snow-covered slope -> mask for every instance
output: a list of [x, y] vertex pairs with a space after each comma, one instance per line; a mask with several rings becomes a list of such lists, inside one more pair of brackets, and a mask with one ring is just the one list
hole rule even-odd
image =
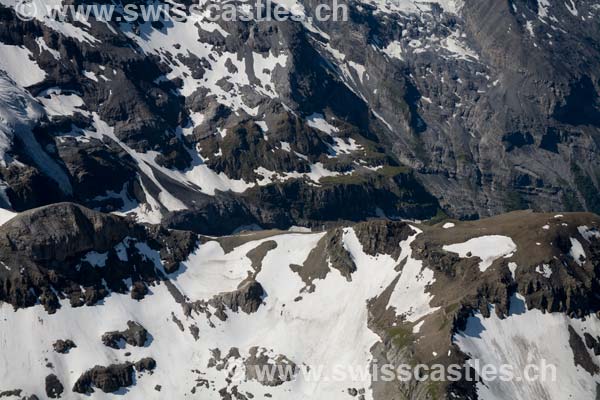
[[[507, 382], [497, 381], [478, 384], [477, 391], [479, 398], [493, 400], [510, 399], [583, 399], [593, 397], [600, 382], [600, 377], [595, 373], [574, 362], [576, 356], [571, 344], [575, 334], [582, 338], [585, 333], [595, 335], [600, 331], [600, 320], [594, 315], [585, 319], [573, 319], [561, 313], [543, 313], [538, 310], [527, 310], [522, 298], [516, 296], [511, 299], [511, 312], [505, 319], [501, 319], [494, 313], [488, 318], [483, 318], [479, 313], [468, 319], [465, 331], [458, 333], [454, 339], [460, 349], [473, 359], [477, 360], [482, 364], [498, 365], [507, 364], [515, 367], [515, 379]], [[531, 379], [524, 371], [528, 364], [546, 368], [547, 379], [544, 384]], [[596, 358], [592, 349], [584, 349], [589, 359]], [[554, 369], [547, 366], [559, 366]]]
[[[600, 228], [598, 216], [565, 211], [600, 211], [600, 24], [600, 8], [595, 0], [363, 0], [342, 2], [349, 12], [346, 21], [318, 21], [316, 0], [276, 0], [303, 21], [212, 21], [208, 13], [220, 0], [202, 0], [194, 13], [175, 19], [164, 16], [158, 21], [60, 20], [41, 15], [26, 22], [16, 16], [23, 2], [0, 0], [0, 398], [67, 398], [332, 399], [409, 399], [594, 398], [600, 372], [598, 276]], [[457, 383], [383, 382], [364, 369], [383, 365], [464, 364], [475, 360], [516, 365], [543, 358], [558, 364], [559, 380], [547, 384], [461, 381]], [[257, 378], [252, 366], [293, 366], [294, 377]], [[353, 368], [357, 379], [328, 379], [300, 372], [328, 375], [340, 365]], [[26, 7], [91, 4], [82, 0], [31, 0]], [[188, 0], [141, 0], [135, 5], [190, 5]], [[549, 214], [522, 212], [499, 215], [515, 209], [536, 209]], [[99, 2], [117, 4], [115, 17], [123, 17], [122, 1]], [[248, 10], [248, 1], [233, 1], [239, 11]], [[557, 331], [554, 337], [542, 342], [544, 331]]]
[[[26, 90], [19, 86], [4, 72], [0, 71], [0, 163], [5, 167], [14, 162], [9, 152], [15, 144], [15, 140], [19, 140], [19, 145], [24, 148], [24, 152], [42, 172], [52, 179], [68, 194], [72, 191], [71, 185], [67, 176], [57, 163], [46, 151], [36, 139], [32, 131], [38, 121], [45, 114], [43, 109]], [[19, 66], [18, 71], [26, 70], [29, 77], [36, 72], [26, 68], [27, 62]]]
[[[65, 387], [67, 398], [81, 374], [95, 365], [110, 365], [152, 357], [158, 364], [153, 373], [139, 373], [133, 386], [108, 395], [96, 388], [92, 398], [117, 398], [124, 393], [131, 398], [183, 398], [196, 391], [198, 398], [222, 399], [225, 393], [240, 392], [262, 398], [270, 394], [275, 398], [301, 399], [316, 398], [346, 399], [348, 388], [358, 387], [368, 389], [371, 384], [369, 374], [360, 380], [339, 380], [328, 382], [315, 376], [300, 376], [279, 385], [266, 385], [246, 377], [244, 364], [256, 350], [274, 360], [281, 355], [298, 366], [321, 367], [323, 376], [333, 376], [336, 365], [346, 365], [367, 370], [373, 359], [370, 348], [381, 339], [368, 326], [368, 301], [390, 285], [404, 294], [404, 286], [412, 288], [410, 296], [392, 296], [389, 306], [412, 321], [421, 319], [436, 310], [429, 306], [431, 297], [426, 294], [428, 281], [421, 278], [432, 273], [419, 265], [399, 271], [395, 268], [401, 260], [412, 257], [410, 246], [418, 231], [403, 243], [398, 257], [385, 254], [366, 255], [354, 229], [343, 229], [341, 246], [355, 265], [350, 281], [333, 267], [310, 288], [304, 280], [303, 268], [314, 270], [315, 265], [305, 263], [326, 233], [272, 233], [259, 240], [252, 239], [260, 233], [230, 239], [241, 240], [243, 244], [226, 251], [218, 241], [203, 242], [182, 264], [179, 271], [168, 276], [169, 284], [162, 282], [150, 287], [150, 294], [140, 302], [125, 294], [112, 294], [97, 306], [72, 308], [65, 299], [56, 313], [50, 315], [40, 306], [17, 310], [6, 304], [0, 305], [0, 381], [29, 394], [38, 393], [46, 375], [55, 374]], [[253, 313], [225, 311], [225, 318], [221, 318], [212, 304], [198, 305], [226, 292], [235, 292], [249, 276], [261, 285], [264, 293], [260, 307]], [[144, 348], [128, 346], [116, 350], [105, 346], [101, 339], [103, 333], [122, 329], [130, 319], [140, 324], [152, 335]], [[73, 341], [77, 345], [65, 355], [52, 350], [53, 343], [60, 339]], [[142, 254], [162, 269], [159, 253], [141, 244]], [[270, 247], [262, 259], [250, 258], [251, 252], [266, 244]], [[14, 335], [24, 331], [31, 331], [32, 335]], [[372, 398], [371, 390], [366, 391], [365, 398]]]
[[[539, 296], [548, 296], [545, 285], [554, 285], [557, 298], [578, 276], [563, 277], [569, 267], [593, 274], [599, 219], [588, 214], [565, 215], [558, 219], [546, 214], [518, 213], [488, 221], [456, 223], [453, 228], [398, 222], [373, 221], [321, 232], [254, 231], [226, 237], [190, 239], [189, 234], [128, 227], [126, 221], [65, 204], [19, 215], [0, 228], [18, 250], [1, 257], [0, 283], [27, 281], [36, 268], [52, 270], [57, 283], [32, 283], [26, 292], [39, 297], [40, 304], [0, 304], [0, 383], [3, 389], [20, 390], [20, 396], [43, 395], [59, 388], [64, 399], [87, 393], [90, 399], [115, 399], [124, 396], [131, 399], [180, 398], [225, 399], [233, 398], [346, 399], [359, 392], [364, 399], [389, 399], [391, 394], [408, 393], [415, 399], [425, 399], [430, 384], [411, 380], [390, 388], [376, 378], [373, 365], [454, 364], [508, 364], [520, 375], [527, 365], [545, 362], [556, 367], [557, 379], [546, 382], [466, 381], [459, 387], [438, 383], [441, 398], [477, 398], [484, 399], [584, 398], [595, 393], [600, 360], [593, 345], [600, 331], [600, 324], [583, 280], [579, 281], [582, 298], [570, 297], [564, 307], [547, 297], [548, 314], [539, 309]], [[490, 248], [489, 238], [497, 237], [499, 246], [511, 238], [516, 245], [511, 254], [494, 259], [486, 269], [479, 269], [480, 256], [464, 259], [442, 249], [448, 242], [486, 237], [482, 252]], [[53, 234], [30, 243], [15, 241], [15, 233], [54, 225], [57, 232], [72, 223], [72, 231], [85, 232], [87, 221], [94, 221], [96, 245], [84, 239], [73, 247], [69, 234]], [[530, 252], [524, 240], [560, 240], [571, 235], [581, 238], [586, 260], [580, 264], [551, 244], [540, 253]], [[539, 258], [560, 257], [564, 272], [555, 268], [551, 277], [543, 277], [533, 269]], [[506, 266], [513, 261], [519, 264], [514, 281]], [[51, 291], [59, 298], [56, 304], [44, 296]], [[540, 289], [527, 292], [530, 282], [538, 282]], [[64, 259], [59, 268], [47, 260]], [[493, 297], [493, 293], [503, 293], [510, 298]], [[577, 309], [586, 297], [590, 303]], [[19, 259], [25, 267], [15, 268]]]

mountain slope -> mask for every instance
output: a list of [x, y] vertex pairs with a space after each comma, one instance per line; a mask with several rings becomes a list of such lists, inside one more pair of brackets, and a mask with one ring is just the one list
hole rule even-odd
[[[508, 0], [489, 2], [473, 0], [360, 0], [345, 2], [347, 21], [319, 21], [317, 0], [279, 0], [300, 19], [280, 21], [212, 21], [207, 12], [220, 1], [202, 0], [193, 14], [181, 10], [192, 1], [135, 1], [31, 0], [34, 7], [96, 5], [117, 6], [113, 20], [54, 19], [40, 14], [26, 21], [18, 17], [23, 5], [14, 0], [0, 0], [0, 398], [36, 400], [46, 398], [352, 399], [578, 399], [598, 397], [600, 357], [600, 218], [598, 132], [600, 124], [599, 5], [593, 0]], [[397, 369], [422, 365], [459, 369], [461, 379], [382, 379], [388, 366]], [[125, 6], [179, 6], [156, 21], [125, 20]], [[510, 380], [482, 378], [481, 364], [512, 367], [516, 375]], [[554, 380], [528, 380], [526, 369], [547, 363], [556, 368]], [[248, 11], [248, 1], [234, 1], [237, 11]]]
[[[189, 242], [193, 246], [181, 247], [182, 241], [152, 240], [152, 230], [137, 226], [137, 238], [117, 232], [127, 226], [117, 217], [110, 225], [102, 215], [66, 203], [24, 213], [0, 227], [1, 236], [9, 238], [25, 223], [32, 232], [65, 216], [79, 233], [82, 245], [63, 247], [72, 241], [62, 234], [38, 241], [53, 249], [65, 249], [59, 265], [53, 265], [39, 245], [15, 246], [11, 259], [3, 258], [1, 276], [5, 289], [40, 270], [53, 277], [49, 287], [59, 300], [48, 309], [46, 280], [32, 280], [27, 290], [46, 306], [19, 303], [18, 297], [6, 298], [1, 308], [2, 365], [0, 381], [25, 395], [40, 394], [47, 376], [53, 374], [63, 387], [65, 397], [92, 391], [94, 398], [113, 398], [121, 393], [133, 398], [192, 397], [223, 399], [272, 396], [290, 398], [349, 398], [358, 390], [365, 398], [388, 399], [401, 393], [415, 399], [429, 398], [433, 392], [469, 399], [477, 393], [481, 398], [532, 397], [534, 393], [549, 399], [592, 397], [595, 393], [600, 361], [590, 348], [582, 347], [590, 364], [576, 364], [582, 351], [573, 340], [598, 331], [597, 266], [600, 219], [588, 214], [557, 215], [522, 212], [475, 222], [427, 225], [374, 221], [321, 232], [303, 233], [267, 231]], [[514, 365], [546, 359], [558, 366], [557, 381], [538, 383], [493, 381], [484, 386], [470, 382], [443, 384], [427, 382], [381, 382], [370, 373], [342, 379], [316, 380], [331, 375], [336, 364], [364, 369], [372, 365], [412, 363], [465, 363], [470, 358], [499, 364], [505, 357]], [[316, 375], [306, 375], [298, 370], [289, 376], [256, 377], [251, 367], [258, 365], [311, 367]], [[105, 281], [106, 273], [119, 265], [125, 259], [131, 268], [116, 279]], [[69, 279], [80, 285], [82, 301], [62, 283]], [[102, 250], [89, 252], [85, 239], [103, 240]], [[88, 221], [99, 221], [93, 224], [109, 235], [87, 231]], [[16, 257], [24, 257], [33, 264], [23, 264], [18, 278]], [[549, 326], [556, 334], [550, 342], [543, 339]], [[505, 251], [497, 248], [502, 241], [512, 244]], [[167, 263], [166, 255], [176, 255], [174, 262]]]
[[[7, 152], [21, 164], [9, 163], [2, 174], [10, 207], [21, 210], [62, 200], [73, 200], [97, 209], [137, 214], [141, 220], [157, 223], [165, 217], [196, 221], [186, 227], [214, 224], [204, 210], [208, 209], [242, 225], [280, 227], [382, 215], [423, 219], [435, 215], [438, 201], [445, 213], [458, 217], [483, 216], [528, 207], [540, 210], [598, 210], [598, 148], [597, 7], [585, 0], [572, 9], [567, 2], [498, 1], [492, 8], [478, 1], [372, 3], [349, 2], [348, 21], [210, 22], [204, 15], [190, 14], [185, 21], [168, 19], [157, 22], [58, 22], [41, 17], [28, 22], [17, 20], [12, 0], [2, 1], [0, 40], [8, 60], [3, 68], [16, 85], [27, 87], [46, 115], [33, 120], [35, 137], [53, 163], [49, 164], [24, 152], [18, 139]], [[314, 16], [316, 2], [289, 3], [308, 16]], [[15, 65], [28, 64], [36, 74], [24, 81]], [[62, 185], [37, 191], [59, 179]], [[345, 209], [352, 202], [371, 206]], [[304, 210], [326, 207], [313, 213]]]

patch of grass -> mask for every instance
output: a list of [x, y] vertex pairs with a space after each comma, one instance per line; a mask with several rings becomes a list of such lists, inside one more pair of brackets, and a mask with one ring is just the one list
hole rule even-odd
[[458, 309], [460, 305], [459, 303], [454, 303], [445, 307], [444, 310], [446, 314], [451, 314], [458, 310]]
[[394, 327], [389, 329], [387, 333], [392, 339], [392, 343], [398, 348], [402, 348], [413, 342], [414, 338], [412, 334], [412, 329], [402, 326]]
[[442, 382], [434, 381], [428, 381], [427, 386], [427, 391], [429, 395], [430, 395], [432, 399], [439, 399], [443, 398], [442, 393], [443, 393]]
[[450, 218], [442, 209], [438, 209], [436, 215], [427, 221], [426, 222], [427, 225], [434, 225], [444, 221]]
[[510, 190], [506, 192], [504, 200], [504, 205], [507, 212], [520, 210], [524, 210], [529, 208], [529, 204], [521, 194], [515, 190]]
[[362, 144], [363, 148], [363, 155], [364, 153], [363, 159], [371, 164], [381, 160], [384, 164], [386, 159], [387, 161], [389, 157], [385, 154], [384, 150], [371, 141], [366, 139]]
[[410, 168], [405, 166], [390, 166], [388, 165], [376, 171], [377, 174], [388, 177], [393, 177], [402, 174], [406, 174], [411, 172]]
[[444, 307], [444, 314], [441, 316], [442, 320], [440, 325], [439, 328], [440, 331], [446, 329], [451, 322], [453, 321], [454, 315], [458, 309], [459, 309], [460, 305], [459, 303], [454, 303], [448, 305]]
[[331, 176], [327, 176], [320, 179], [319, 183], [327, 185], [354, 185], [363, 184], [367, 182], [366, 176], [365, 175], [353, 173], [348, 175]]

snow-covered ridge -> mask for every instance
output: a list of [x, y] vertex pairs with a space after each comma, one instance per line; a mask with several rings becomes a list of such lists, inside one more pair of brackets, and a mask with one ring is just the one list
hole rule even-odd
[[[403, 222], [371, 221], [327, 231], [249, 231], [218, 238], [201, 237], [181, 231], [133, 229], [118, 217], [108, 216], [65, 203], [28, 212], [1, 228], [11, 244], [25, 222], [35, 230], [58, 222], [39, 219], [52, 217], [55, 208], [66, 227], [83, 217], [71, 218], [81, 212], [85, 218], [72, 229], [87, 226], [86, 219], [96, 221], [100, 241], [112, 240], [110, 246], [91, 250], [88, 244], [72, 243], [74, 235], [50, 235], [62, 253], [78, 245], [86, 249], [74, 255], [60, 254], [74, 275], [86, 271], [85, 284], [25, 288], [26, 292], [52, 291], [61, 298], [59, 309], [40, 297], [40, 304], [14, 310], [10, 304], [0, 304], [0, 383], [9, 382], [25, 394], [41, 393], [46, 376], [53, 374], [64, 387], [65, 398], [81, 387], [81, 377], [94, 366], [124, 366], [144, 360], [157, 364], [151, 372], [140, 367], [130, 370], [136, 377], [115, 389], [93, 380], [91, 398], [112, 399], [125, 394], [134, 398], [184, 397], [191, 392], [210, 400], [238, 391], [259, 398], [269, 395], [288, 399], [322, 398], [347, 399], [349, 387], [362, 391], [366, 399], [380, 400], [376, 383], [370, 374], [333, 380], [316, 380], [302, 374], [269, 385], [250, 373], [257, 357], [265, 362], [322, 368], [322, 376], [328, 376], [339, 364], [364, 369], [383, 360], [381, 350], [401, 353], [397, 362], [411, 363], [418, 352], [425, 362], [463, 362], [453, 343], [465, 354], [488, 363], [508, 362], [516, 368], [542, 357], [560, 365], [561, 393], [589, 394], [594, 380], [570, 364], [572, 326], [579, 336], [600, 334], [600, 322], [588, 313], [585, 321], [567, 317], [564, 311], [546, 314], [537, 309], [525, 310], [524, 300], [533, 303], [543, 295], [558, 308], [560, 299], [550, 299], [552, 292], [515, 295], [501, 319], [494, 311], [504, 308], [501, 297], [485, 319], [477, 309], [484, 298], [476, 293], [501, 292], [533, 282], [550, 282], [560, 289], [572, 282], [561, 283], [565, 265], [527, 265], [531, 250], [522, 244], [524, 228], [539, 236], [557, 234], [579, 238], [585, 251], [598, 238], [580, 239], [579, 232], [593, 232], [600, 222], [581, 213], [558, 217], [531, 213], [510, 214], [499, 223], [488, 224], [486, 220], [432, 225]], [[494, 265], [485, 269], [485, 279], [480, 279], [479, 266], [444, 256], [443, 244], [455, 236], [466, 237], [491, 229], [490, 233], [458, 244], [456, 251]], [[507, 392], [515, 394], [554, 391], [554, 383], [539, 386], [498, 383], [477, 389], [491, 400]], [[142, 327], [150, 337], [141, 346], [134, 340], [107, 345], [106, 336], [122, 335], [127, 326]], [[33, 267], [17, 269], [12, 259], [0, 263], [0, 279], [31, 272]], [[31, 254], [46, 258], [48, 250], [19, 241], [15, 257]], [[542, 335], [551, 329], [561, 329], [555, 343], [543, 344]], [[493, 229], [512, 229], [511, 221], [518, 221], [519, 232], [512, 238]], [[57, 340], [72, 341], [77, 346], [65, 351], [54, 351]], [[115, 283], [107, 273], [115, 270], [132, 274]], [[588, 259], [578, 267], [583, 273], [592, 270]], [[530, 361], [521, 344], [535, 349]], [[529, 331], [524, 325], [532, 321], [541, 326]], [[585, 352], [595, 361], [595, 346]], [[554, 345], [561, 347], [553, 356], [547, 354]], [[87, 283], [92, 276], [103, 277], [97, 283]], [[123, 290], [112, 289], [117, 283], [125, 285]], [[29, 329], [33, 335], [14, 334]], [[548, 230], [539, 228], [546, 223], [553, 226]], [[571, 260], [570, 254], [559, 254], [565, 260]], [[465, 322], [466, 330], [454, 331]], [[513, 281], [504, 271], [509, 267]]]
[[[488, 400], [499, 400], [509, 398], [530, 399], [543, 398], [551, 400], [560, 400], [568, 398], [587, 399], [595, 392], [600, 380], [597, 374], [592, 374], [576, 364], [571, 329], [581, 338], [587, 333], [596, 336], [600, 330], [600, 321], [594, 314], [582, 319], [572, 319], [561, 313], [543, 313], [538, 310], [527, 310], [522, 297], [516, 294], [511, 301], [511, 314], [501, 320], [492, 309], [490, 318], [483, 318], [479, 313], [469, 318], [465, 330], [456, 334], [454, 340], [461, 350], [482, 365], [489, 364], [499, 366], [505, 364], [513, 366], [519, 380], [507, 381], [498, 380], [477, 385], [477, 391], [480, 398]], [[543, 382], [527, 380], [524, 373], [526, 365], [547, 366], [555, 366], [555, 380], [550, 369], [547, 373], [547, 378]], [[591, 349], [585, 349], [589, 358], [598, 359]]]
[[417, 14], [430, 11], [433, 6], [440, 6], [445, 11], [454, 14], [458, 14], [464, 3], [463, 0], [360, 0], [363, 2], [377, 6], [382, 12], [398, 12], [410, 14]]
[[[420, 283], [421, 264], [411, 259], [410, 244], [418, 234], [418, 230], [402, 246], [400, 258], [408, 258], [412, 266], [400, 272], [394, 270], [399, 261], [386, 254], [372, 256], [365, 254], [354, 230], [348, 227], [343, 233], [343, 245], [357, 267], [350, 282], [333, 268], [323, 280], [317, 280], [313, 291], [306, 291], [306, 284], [292, 266], [302, 266], [325, 233], [285, 233], [249, 241], [226, 252], [217, 240], [201, 244], [176, 273], [169, 275], [171, 289], [164, 283], [151, 287], [151, 294], [141, 301], [132, 300], [129, 296], [113, 293], [101, 304], [91, 307], [71, 308], [66, 301], [55, 314], [49, 315], [39, 306], [16, 311], [6, 304], [0, 305], [0, 364], [11, 368], [0, 368], [0, 382], [8, 382], [28, 393], [38, 393], [45, 376], [53, 372], [63, 384], [67, 398], [80, 375], [95, 365], [107, 365], [150, 357], [155, 360], [157, 366], [153, 373], [137, 373], [135, 385], [119, 392], [133, 398], [182, 398], [194, 388], [197, 394], [207, 399], [221, 399], [219, 390], [239, 390], [261, 398], [267, 394], [276, 398], [305, 399], [307, 395], [346, 400], [348, 388], [360, 385], [366, 389], [365, 398], [372, 398], [369, 381], [313, 382], [301, 379], [274, 386], [266, 386], [237, 373], [233, 381], [228, 380], [229, 369], [251, 355], [255, 348], [272, 355], [282, 355], [298, 365], [323, 365], [330, 373], [337, 364], [367, 367], [373, 359], [370, 348], [381, 339], [367, 327], [367, 301], [377, 296], [399, 276], [398, 295], [392, 297], [389, 304], [414, 321], [434, 311], [427, 306], [431, 298], [424, 292], [427, 278]], [[191, 304], [210, 299], [224, 292], [235, 291], [250, 274], [262, 286], [266, 295], [258, 311], [250, 314], [227, 311], [226, 319], [217, 318], [214, 306], [208, 305], [205, 312], [183, 307], [174, 291], [178, 292]], [[146, 347], [125, 346], [121, 349], [107, 348], [100, 339], [105, 332], [121, 330], [128, 320], [140, 323], [153, 338]], [[65, 354], [52, 352], [52, 344], [59, 339], [70, 339], [78, 346]], [[214, 368], [215, 353], [228, 354], [232, 348], [241, 358], [225, 358], [227, 369]], [[137, 248], [160, 269], [160, 255], [146, 246], [140, 243]], [[248, 258], [251, 251], [271, 242], [257, 270], [256, 260]], [[107, 256], [89, 252], [84, 259], [103, 269]], [[120, 394], [108, 394], [96, 389], [92, 397], [99, 399], [115, 399]], [[14, 335], [33, 326], [33, 335]], [[410, 296], [406, 296], [404, 285], [410, 286]], [[199, 379], [208, 386], [198, 385]]]

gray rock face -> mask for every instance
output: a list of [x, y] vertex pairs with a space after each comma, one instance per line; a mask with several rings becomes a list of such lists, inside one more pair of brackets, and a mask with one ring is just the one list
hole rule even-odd
[[122, 240], [130, 231], [131, 227], [126, 220], [109, 215], [100, 214], [71, 203], [63, 203], [22, 213], [0, 228], [0, 248], [7, 252], [20, 253], [33, 261], [50, 261], [63, 262], [73, 255], [93, 250], [103, 252], [107, 250], [114, 244]]
[[121, 348], [121, 341], [132, 346], [143, 347], [147, 344], [149, 337], [148, 331], [143, 326], [136, 322], [132, 321], [127, 321], [127, 329], [123, 331], [119, 331], [107, 332], [102, 335], [102, 341], [105, 346], [117, 349]]
[[52, 374], [46, 377], [45, 381], [45, 385], [46, 395], [50, 398], [60, 398], [64, 390], [64, 387], [56, 375]]
[[106, 393], [110, 393], [115, 392], [119, 389], [129, 387], [133, 384], [134, 368], [133, 364], [129, 363], [123, 364], [116, 364], [105, 367], [97, 366], [87, 371], [79, 377], [73, 388], [73, 392], [84, 394], [94, 393], [94, 386]]
[[[398, 8], [349, 3], [348, 22], [313, 22], [322, 35], [297, 22], [219, 22], [224, 33], [198, 25], [196, 34], [211, 54], [200, 54], [179, 44], [170, 49], [154, 49], [147, 32], [173, 33], [170, 23], [108, 25], [92, 21], [88, 30], [98, 43], [74, 40], [38, 21], [19, 22], [10, 8], [3, 8], [0, 42], [25, 47], [48, 77], [28, 90], [40, 100], [53, 100], [51, 90], [76, 93], [84, 104], [70, 115], [43, 115], [29, 124], [34, 136], [15, 135], [9, 154], [17, 161], [0, 168], [10, 206], [20, 210], [68, 199], [106, 211], [133, 211], [138, 204], [167, 219], [167, 224], [206, 233], [230, 233], [238, 226], [220, 226], [223, 219], [274, 228], [339, 220], [359, 220], [379, 214], [423, 219], [436, 214], [438, 202], [448, 215], [469, 218], [529, 207], [541, 210], [599, 210], [597, 133], [600, 126], [598, 44], [597, 9], [591, 1], [581, 1], [576, 13], [557, 0], [544, 5], [522, 0], [487, 4], [468, 0], [447, 9], [425, 1], [418, 9], [408, 1]], [[207, 179], [182, 178], [184, 172], [205, 167], [217, 174], [255, 186], [242, 195], [228, 183], [213, 189]], [[391, 180], [372, 173], [374, 168], [396, 168], [402, 164], [416, 172]], [[186, 86], [185, 76], [163, 78], [176, 62], [188, 68], [195, 84]], [[299, 179], [317, 168], [353, 176]], [[282, 57], [264, 72], [254, 68], [262, 57]], [[315, 12], [315, 1], [301, 1], [308, 16]], [[150, 169], [138, 156], [153, 151]], [[201, 83], [210, 74], [220, 89]], [[79, 60], [81, 67], [60, 62], [59, 58]], [[183, 204], [163, 200], [166, 191]], [[109, 136], [98, 121], [104, 121], [113, 131]], [[236, 101], [227, 100], [218, 90], [228, 92]], [[255, 185], [268, 177], [274, 185]], [[39, 39], [57, 54], [40, 48]], [[244, 85], [232, 77], [243, 76]], [[97, 120], [89, 113], [97, 109]]]
[[252, 278], [250, 278], [241, 283], [237, 290], [221, 294], [216, 296], [209, 301], [209, 304], [217, 309], [217, 315], [219, 315], [223, 318], [226, 318], [225, 309], [228, 309], [234, 312], [242, 311], [243, 313], [250, 314], [256, 312], [262, 303], [265, 293], [261, 284]]
[[96, 366], [84, 372], [77, 380], [72, 390], [76, 393], [86, 394], [90, 394], [94, 392], [94, 388], [98, 388], [105, 393], [113, 393], [123, 388], [131, 387], [134, 383], [135, 371], [140, 372], [150, 372], [156, 368], [156, 363], [154, 359], [148, 357], [140, 360], [134, 363], [113, 364], [108, 366]]
[[[487, 215], [527, 206], [544, 210], [569, 208], [576, 197], [585, 208], [594, 209], [598, 198], [573, 181], [576, 174], [570, 163], [578, 164], [584, 180], [598, 183], [596, 177], [598, 154], [594, 138], [598, 128], [596, 123], [598, 78], [594, 46], [598, 39], [598, 27], [590, 19], [583, 22], [559, 2], [550, 1], [546, 17], [539, 17], [535, 2], [519, 1], [488, 3], [476, 1], [467, 1], [455, 14], [451, 10], [424, 12], [417, 16], [390, 15], [383, 18], [372, 16], [376, 11], [356, 11], [357, 17], [348, 24], [330, 24], [323, 27], [337, 48], [352, 60], [365, 66], [370, 78], [357, 86], [368, 102], [392, 127], [382, 134], [391, 140], [394, 153], [404, 162], [417, 170], [426, 187], [440, 199], [445, 210], [456, 216]], [[363, 51], [365, 41], [383, 49], [392, 43], [401, 55], [389, 58], [372, 48]], [[591, 116], [579, 118], [577, 102], [588, 105], [585, 114]], [[583, 2], [580, 12], [587, 13], [592, 2]], [[580, 35], [591, 38], [589, 43], [581, 46]], [[458, 51], [448, 44], [459, 44], [463, 50]]]
[[156, 367], [156, 361], [152, 358], [149, 357], [141, 359], [134, 364], [135, 368], [138, 372], [146, 372], [154, 370]]
[[66, 354], [70, 352], [70, 350], [77, 347], [75, 343], [71, 340], [70, 339], [64, 340], [60, 339], [53, 343], [53, 348], [55, 352], [62, 354]]
[[[0, 228], [0, 260], [5, 267], [0, 271], [0, 300], [8, 302], [17, 307], [34, 305], [39, 301], [48, 311], [53, 312], [59, 307], [59, 299], [68, 298], [72, 306], [93, 305], [113, 291], [126, 294], [131, 289], [124, 284], [125, 279], [132, 279], [132, 296], [140, 300], [147, 292], [146, 284], [164, 279], [164, 272], [175, 272], [179, 265], [196, 246], [197, 236], [188, 232], [169, 231], [161, 228], [138, 225], [125, 218], [93, 211], [84, 207], [70, 203], [61, 203], [21, 213]], [[165, 265], [157, 265], [139, 249], [142, 244], [165, 260]], [[117, 246], [123, 246], [124, 253], [117, 254]]]

